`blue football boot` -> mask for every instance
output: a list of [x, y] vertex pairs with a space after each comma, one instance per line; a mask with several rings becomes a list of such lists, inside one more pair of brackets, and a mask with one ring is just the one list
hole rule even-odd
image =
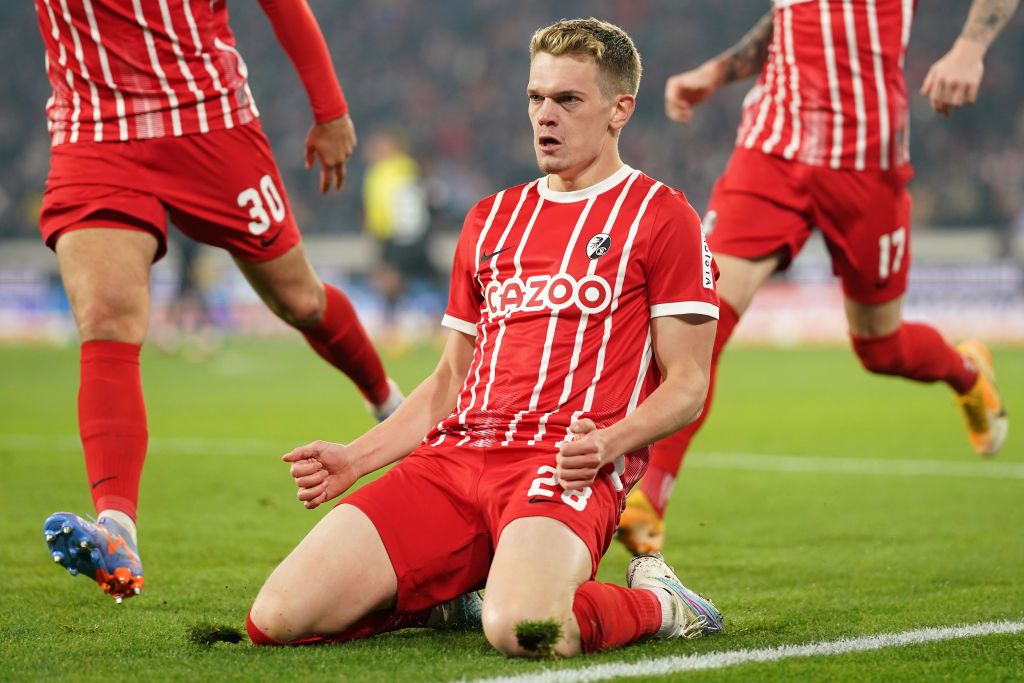
[[124, 599], [138, 595], [144, 583], [143, 571], [136, 545], [127, 530], [115, 521], [104, 518], [95, 523], [72, 513], [59, 512], [50, 516], [44, 523], [44, 536], [54, 562], [66, 568], [71, 575], [84, 574], [94, 580], [119, 603]]

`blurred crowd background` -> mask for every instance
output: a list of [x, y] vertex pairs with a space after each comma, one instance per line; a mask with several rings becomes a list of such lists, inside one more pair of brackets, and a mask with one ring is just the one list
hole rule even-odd
[[[733, 44], [769, 8], [761, 0], [522, 0], [426, 1], [404, 0], [310, 0], [327, 39], [359, 133], [364, 142], [374, 131], [387, 130], [404, 137], [412, 154], [422, 166], [432, 213], [431, 230], [457, 230], [465, 210], [481, 196], [537, 176], [530, 145], [525, 93], [529, 37], [534, 29], [562, 16], [598, 16], [619, 23], [633, 36], [645, 60], [637, 115], [623, 138], [623, 157], [629, 163], [682, 189], [700, 211], [731, 149], [745, 85], [735, 85], [705, 103], [691, 127], [674, 126], [662, 114], [662, 92], [667, 75], [693, 66]], [[912, 97], [912, 159], [918, 174], [913, 186], [917, 225], [1010, 227], [1024, 206], [1024, 12], [1020, 12], [989, 52], [980, 103], [945, 120], [932, 113], [923, 97]], [[250, 70], [251, 84], [304, 233], [360, 232], [365, 222], [360, 189], [366, 167], [366, 155], [358, 153], [350, 165], [349, 187], [342, 195], [322, 200], [316, 193], [316, 175], [301, 168], [302, 146], [311, 116], [304, 92], [255, 0], [230, 1], [231, 24]], [[32, 2], [0, 2], [0, 237], [34, 236], [39, 201], [47, 168], [49, 143], [42, 111], [49, 92]], [[966, 19], [967, 0], [929, 0], [919, 5], [906, 66], [909, 89], [916, 92], [930, 64], [948, 49]]]
[[[683, 191], [702, 214], [712, 186], [731, 153], [742, 100], [752, 81], [727, 87], [700, 107], [691, 126], [674, 125], [663, 114], [663, 89], [667, 76], [696, 66], [737, 42], [771, 6], [767, 0], [458, 0], [309, 0], [325, 34], [361, 140], [341, 193], [318, 195], [318, 173], [303, 168], [303, 145], [312, 117], [306, 94], [256, 0], [229, 0], [232, 28], [249, 69], [251, 85], [310, 254], [321, 275], [346, 287], [374, 334], [401, 338], [434, 328], [443, 307], [453, 240], [470, 205], [495, 191], [537, 177], [527, 111], [528, 42], [534, 30], [562, 17], [595, 16], [620, 24], [633, 36], [644, 60], [637, 112], [620, 141], [625, 162]], [[1024, 12], [1020, 10], [989, 52], [979, 103], [943, 120], [917, 92], [930, 65], [948, 51], [965, 22], [969, 0], [929, 0], [919, 3], [905, 67], [911, 104], [915, 260], [907, 311], [949, 326], [949, 334], [984, 334], [1014, 343], [1024, 340]], [[51, 256], [38, 240], [37, 218], [50, 154], [43, 109], [50, 91], [32, 2], [0, 1], [0, 338], [73, 340], [74, 331]], [[212, 319], [220, 328], [254, 335], [284, 330], [263, 308], [222, 253], [185, 247], [180, 239], [154, 271], [155, 322], [158, 335], [162, 316], [174, 327]], [[760, 297], [762, 305], [744, 320], [744, 333], [754, 340], [845, 342], [841, 305], [823, 247], [812, 244], [794, 269]], [[200, 305], [180, 307], [193, 297]]]

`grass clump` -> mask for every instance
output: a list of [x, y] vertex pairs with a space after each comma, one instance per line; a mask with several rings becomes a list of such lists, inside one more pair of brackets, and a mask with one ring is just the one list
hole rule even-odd
[[518, 644], [526, 651], [546, 658], [553, 656], [554, 648], [561, 638], [562, 632], [559, 622], [553, 618], [539, 621], [526, 620], [517, 624], [515, 630]]

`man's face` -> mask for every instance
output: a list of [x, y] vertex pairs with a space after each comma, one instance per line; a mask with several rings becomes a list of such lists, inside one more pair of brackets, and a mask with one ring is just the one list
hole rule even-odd
[[574, 55], [555, 56], [540, 51], [532, 60], [528, 87], [529, 109], [534, 135], [534, 147], [539, 167], [544, 173], [570, 176], [589, 167], [608, 145], [614, 148], [614, 136], [610, 127], [616, 114], [616, 98], [608, 99], [602, 95], [598, 82], [599, 68], [592, 58]]

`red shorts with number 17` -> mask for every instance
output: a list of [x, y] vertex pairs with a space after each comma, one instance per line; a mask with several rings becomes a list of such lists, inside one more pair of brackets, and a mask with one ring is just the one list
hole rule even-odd
[[821, 230], [832, 260], [833, 272], [841, 279], [845, 296], [861, 304], [876, 305], [889, 301], [905, 293], [910, 262], [910, 227], [911, 199], [905, 187], [913, 173], [909, 165], [889, 171], [858, 171], [809, 165], [738, 147], [712, 193], [703, 225], [711, 252], [755, 260], [782, 250], [784, 267], [799, 253], [814, 228]]
[[77, 142], [51, 148], [51, 163], [39, 221], [43, 239], [53, 249], [61, 234], [72, 230], [97, 227], [147, 231], [159, 240], [158, 259], [166, 252], [168, 215], [177, 228], [194, 240], [225, 249], [242, 260], [253, 262], [267, 261], [283, 254], [301, 241], [271, 149], [257, 120], [243, 126], [196, 135], [115, 142]]
[[566, 492], [555, 482], [555, 450], [551, 447], [500, 447], [489, 449], [441, 445], [420, 447], [384, 475], [342, 499], [339, 504], [351, 504], [367, 515], [380, 535], [398, 579], [396, 611], [400, 613], [417, 612], [484, 586], [502, 530], [513, 520], [526, 517], [548, 517], [562, 522], [586, 544], [591, 554], [593, 575], [612, 538], [618, 522], [621, 496], [608, 476], [601, 474], [591, 486], [580, 491]]

